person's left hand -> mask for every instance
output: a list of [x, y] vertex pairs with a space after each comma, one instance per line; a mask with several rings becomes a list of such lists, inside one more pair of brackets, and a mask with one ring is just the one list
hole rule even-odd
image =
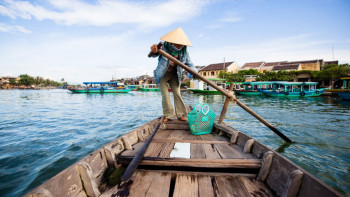
[[158, 51], [157, 44], [153, 44], [151, 47], [151, 51], [154, 53], [157, 53]]

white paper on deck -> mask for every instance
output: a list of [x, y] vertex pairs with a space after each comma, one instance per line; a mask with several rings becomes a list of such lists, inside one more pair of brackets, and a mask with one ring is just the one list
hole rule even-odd
[[185, 158], [190, 158], [190, 143], [175, 143], [173, 150], [171, 152], [170, 157]]

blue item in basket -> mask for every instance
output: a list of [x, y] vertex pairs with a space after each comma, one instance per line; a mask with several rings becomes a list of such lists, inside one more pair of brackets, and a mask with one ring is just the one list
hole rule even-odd
[[187, 115], [191, 133], [194, 135], [198, 135], [207, 134], [211, 133], [214, 123], [215, 117], [215, 113], [211, 110], [209, 105], [207, 104], [202, 105], [198, 102], [194, 107], [194, 109]]

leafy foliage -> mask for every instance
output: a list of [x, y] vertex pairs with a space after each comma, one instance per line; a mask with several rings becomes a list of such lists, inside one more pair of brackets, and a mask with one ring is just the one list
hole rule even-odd
[[18, 86], [19, 85], [23, 85], [28, 86], [34, 85], [39, 86], [60, 86], [67, 82], [61, 83], [48, 79], [44, 79], [44, 78], [39, 76], [35, 77], [30, 76], [26, 74], [23, 74], [19, 76]]
[[19, 78], [18, 84], [21, 85], [29, 86], [34, 84], [35, 83], [35, 79], [33, 77], [26, 74], [22, 74], [24, 75], [20, 75]]
[[236, 74], [231, 73], [227, 72], [225, 72], [225, 75], [221, 70], [219, 73], [219, 78], [225, 78], [227, 82], [241, 82], [245, 80], [244, 77], [244, 75], [260, 75], [262, 74], [253, 69], [249, 69], [251, 70], [242, 70], [240, 71]]
[[302, 70], [300, 71], [282, 71], [274, 72], [272, 71], [264, 73], [260, 73], [256, 70], [252, 69], [248, 70], [240, 70], [237, 74], [233, 74], [225, 72], [224, 76], [222, 71], [219, 73], [219, 77], [222, 78], [224, 77], [228, 82], [242, 82], [245, 80], [243, 76], [246, 75], [257, 75], [257, 81], [293, 81], [298, 75], [303, 74], [308, 74], [313, 81], [326, 81], [328, 80], [333, 82], [340, 79], [342, 77], [350, 75], [350, 64], [343, 64], [339, 65], [335, 64], [331, 64], [326, 66], [323, 70], [319, 71]]
[[315, 78], [322, 80], [333, 80], [333, 81], [341, 78], [350, 74], [350, 65], [348, 64], [342, 64], [340, 65], [332, 64], [325, 67], [325, 68], [317, 73], [314, 74]]

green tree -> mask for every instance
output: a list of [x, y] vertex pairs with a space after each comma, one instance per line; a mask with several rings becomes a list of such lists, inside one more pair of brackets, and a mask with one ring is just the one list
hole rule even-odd
[[35, 83], [37, 86], [42, 85], [44, 80], [43, 77], [38, 76], [36, 77], [35, 78]]
[[258, 75], [262, 74], [258, 71], [254, 69], [251, 69], [247, 70], [242, 70], [238, 71], [238, 74], [243, 76], [246, 75]]
[[242, 74], [235, 74], [227, 72], [226, 71], [224, 76], [222, 71], [220, 71], [219, 74], [219, 78], [221, 78], [225, 77], [226, 81], [229, 82], [240, 82], [244, 81], [244, 78]]
[[281, 71], [275, 72], [271, 71], [263, 74], [260, 74], [258, 78], [257, 77], [257, 81], [293, 81], [296, 75], [297, 74], [293, 71]]
[[19, 80], [18, 84], [21, 85], [29, 86], [35, 84], [35, 79], [33, 77], [26, 74], [23, 74], [19, 76]]
[[16, 80], [14, 79], [10, 79], [10, 85], [14, 86], [18, 86], [18, 84]]
[[323, 70], [316, 73], [312, 73], [316, 80], [317, 79], [321, 81], [329, 81], [329, 85], [330, 83], [334, 89], [334, 83], [342, 77], [346, 76], [350, 74], [350, 65], [348, 64], [343, 64], [339, 65], [335, 64], [333, 64], [326, 66]]

